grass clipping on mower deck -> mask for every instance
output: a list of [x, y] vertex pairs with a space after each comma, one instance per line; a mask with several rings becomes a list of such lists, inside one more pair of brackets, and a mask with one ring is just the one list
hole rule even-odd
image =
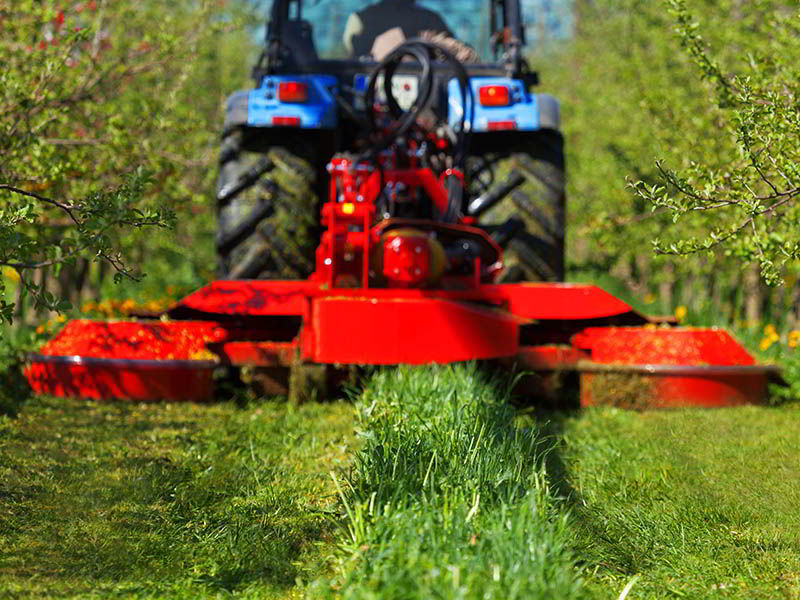
[[545, 447], [536, 427], [521, 427], [498, 382], [489, 380], [475, 368], [458, 365], [378, 371], [369, 381], [358, 402], [364, 447], [356, 458], [353, 473], [347, 482], [337, 481], [347, 514], [347, 532], [338, 576], [331, 586], [318, 581], [311, 595], [347, 598], [417, 598], [448, 597], [512, 599], [521, 598], [575, 598], [581, 589], [570, 550], [566, 516], [549, 488], [541, 458]]
[[594, 373], [591, 377], [590, 389], [593, 403], [599, 406], [608, 406], [636, 410], [643, 410], [664, 406], [659, 400], [657, 392], [652, 380], [652, 376], [627, 373]]

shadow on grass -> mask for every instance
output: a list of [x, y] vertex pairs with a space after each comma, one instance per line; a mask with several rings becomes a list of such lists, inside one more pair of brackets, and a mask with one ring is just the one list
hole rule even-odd
[[10, 550], [1, 556], [0, 587], [33, 581], [31, 596], [43, 585], [42, 597], [80, 596], [80, 588], [171, 597], [205, 596], [255, 587], [267, 594], [291, 588], [298, 577], [308, 578], [307, 570], [324, 558], [314, 553], [322, 542], [331, 540], [336, 526], [328, 513], [316, 509], [320, 478], [308, 472], [350, 420], [349, 411], [336, 406], [295, 409], [294, 413], [277, 404], [226, 405], [143, 405], [37, 398], [26, 407], [26, 418], [10, 422], [0, 449], [0, 461], [8, 476], [0, 482], [0, 546]]
[[798, 572], [800, 544], [796, 494], [792, 483], [798, 470], [791, 456], [800, 454], [793, 423], [796, 413], [790, 405], [783, 409], [763, 406], [710, 410], [697, 409], [641, 412], [595, 409], [579, 412], [550, 412], [538, 414], [537, 424], [549, 443], [545, 459], [550, 483], [567, 505], [575, 538], [575, 551], [584, 567], [589, 587], [601, 597], [612, 589], [620, 590], [635, 576], [642, 578], [636, 588], [652, 597], [707, 597], [719, 585], [740, 581], [732, 597], [775, 597], [777, 589], [791, 586], [786, 574]]
[[17, 417], [22, 408], [32, 395], [32, 391], [27, 381], [22, 373], [22, 364], [14, 363], [9, 365], [0, 365], [0, 416], [5, 416], [13, 418]]
[[543, 440], [543, 460], [550, 484], [559, 498], [571, 507], [581, 506], [583, 502], [578, 491], [572, 485], [567, 464], [563, 455], [564, 437], [567, 420], [575, 418], [580, 414], [579, 409], [567, 411], [543, 411], [537, 414], [536, 423]]

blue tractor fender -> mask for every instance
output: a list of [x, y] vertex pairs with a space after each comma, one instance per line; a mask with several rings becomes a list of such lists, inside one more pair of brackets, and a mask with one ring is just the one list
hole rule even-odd
[[[337, 77], [325, 75], [268, 75], [263, 78], [260, 86], [254, 90], [234, 92], [228, 99], [224, 127], [225, 132], [235, 127], [244, 126], [268, 128], [279, 127], [291, 127], [303, 129], [335, 129], [338, 125], [338, 113], [335, 97], [338, 85]], [[281, 99], [281, 84], [295, 84], [301, 86], [306, 91], [304, 100], [285, 101]]]
[[[507, 130], [522, 131], [534, 131], [543, 129], [560, 130], [560, 105], [554, 97], [547, 94], [536, 94], [528, 91], [522, 80], [500, 77], [472, 77], [470, 81], [470, 89], [465, 108], [463, 96], [458, 80], [453, 78], [448, 84], [448, 124], [457, 131], [462, 118], [466, 110], [465, 127], [476, 133]], [[481, 88], [504, 88], [508, 89], [508, 103], [503, 105], [487, 106], [480, 103]]]

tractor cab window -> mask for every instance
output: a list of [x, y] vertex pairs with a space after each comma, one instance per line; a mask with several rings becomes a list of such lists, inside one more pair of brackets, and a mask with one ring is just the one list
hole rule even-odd
[[484, 60], [490, 60], [489, 3], [484, 0], [328, 0], [303, 0], [302, 5], [302, 18], [311, 25], [314, 44], [319, 58], [334, 59], [369, 57], [379, 59], [404, 40], [413, 37], [439, 35], [455, 39], [470, 47]]

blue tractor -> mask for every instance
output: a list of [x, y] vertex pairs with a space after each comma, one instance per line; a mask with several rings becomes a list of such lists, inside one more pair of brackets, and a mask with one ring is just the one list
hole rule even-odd
[[[430, 219], [482, 228], [503, 250], [502, 282], [564, 280], [565, 185], [563, 139], [559, 129], [559, 105], [553, 97], [532, 91], [539, 81], [523, 56], [525, 39], [519, 0], [274, 0], [267, 26], [266, 46], [252, 73], [257, 88], [231, 94], [225, 115], [216, 201], [218, 221], [217, 250], [220, 279], [304, 279], [311, 273], [321, 234], [319, 208], [332, 193], [327, 172], [334, 157], [342, 157], [380, 170], [413, 166], [431, 169], [447, 188], [448, 208], [442, 209], [420, 188], [387, 184], [381, 192], [378, 219]], [[447, 251], [469, 253], [468, 244]]]

